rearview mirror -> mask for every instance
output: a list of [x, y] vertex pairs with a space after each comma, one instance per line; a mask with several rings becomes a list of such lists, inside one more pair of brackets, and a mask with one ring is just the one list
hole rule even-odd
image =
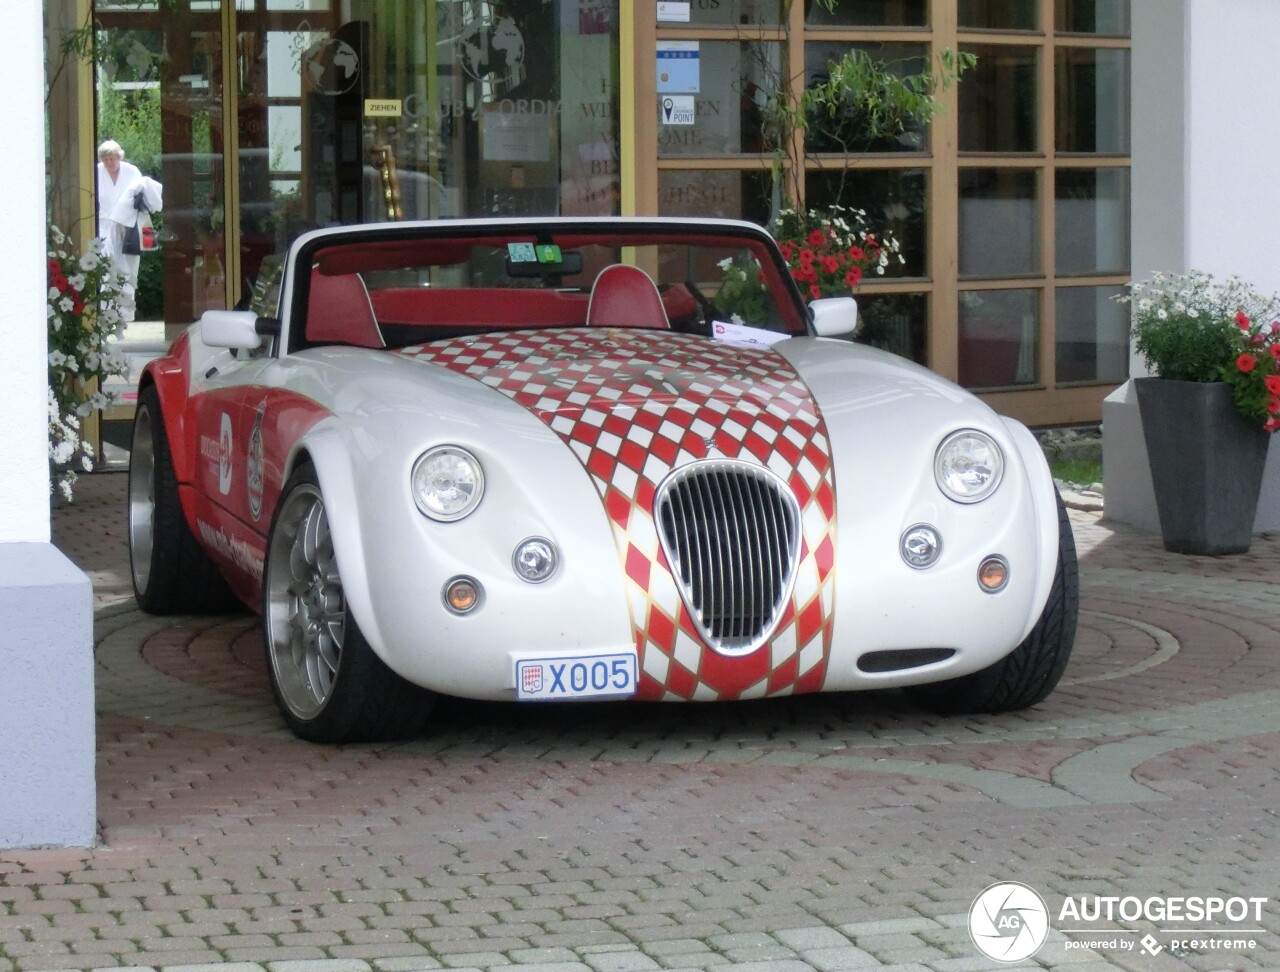
[[219, 310], [207, 310], [200, 317], [201, 339], [207, 346], [234, 349], [244, 349], [251, 350], [259, 348], [261, 344], [261, 337], [257, 327], [258, 315], [251, 311]]
[[809, 308], [817, 336], [837, 338], [842, 337], [851, 338], [857, 329], [858, 322], [857, 305], [855, 299], [851, 297], [818, 298], [810, 302]]

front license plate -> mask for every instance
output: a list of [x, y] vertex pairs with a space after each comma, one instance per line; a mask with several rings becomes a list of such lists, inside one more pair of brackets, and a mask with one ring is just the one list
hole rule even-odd
[[616, 698], [634, 695], [637, 687], [637, 661], [634, 653], [623, 652], [583, 656], [523, 658], [516, 661], [515, 681], [517, 700], [560, 700], [590, 698]]

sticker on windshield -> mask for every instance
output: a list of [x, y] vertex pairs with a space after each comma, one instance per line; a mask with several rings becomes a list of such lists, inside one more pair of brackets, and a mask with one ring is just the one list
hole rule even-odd
[[538, 262], [538, 255], [533, 244], [526, 242], [513, 242], [507, 244], [508, 258], [513, 263], [527, 263]]
[[537, 258], [537, 262], [542, 263], [562, 263], [562, 255], [560, 247], [554, 244], [541, 244], [536, 247]]
[[779, 342], [790, 338], [791, 334], [717, 320], [712, 322], [713, 338], [718, 341], [736, 346], [749, 347], [769, 347]]

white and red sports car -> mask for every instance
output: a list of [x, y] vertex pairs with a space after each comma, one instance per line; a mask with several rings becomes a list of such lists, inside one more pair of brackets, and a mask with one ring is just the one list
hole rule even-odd
[[333, 743], [416, 732], [437, 693], [477, 699], [731, 700], [810, 692], [900, 687], [940, 711], [999, 711], [1038, 703], [1060, 679], [1074, 639], [1078, 584], [1072, 536], [1042, 453], [1030, 431], [920, 366], [849, 340], [857, 317], [851, 297], [804, 303], [772, 238], [751, 223], [663, 219], [542, 219], [383, 224], [316, 231], [297, 239], [284, 262], [270, 318], [250, 311], [209, 311], [142, 375], [129, 481], [129, 541], [137, 602], [148, 612], [209, 612], [239, 600], [260, 612], [272, 686], [286, 721], [300, 737]]

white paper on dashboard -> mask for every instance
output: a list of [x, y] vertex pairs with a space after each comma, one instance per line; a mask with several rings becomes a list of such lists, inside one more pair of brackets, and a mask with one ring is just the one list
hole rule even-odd
[[753, 347], [768, 347], [791, 337], [789, 334], [745, 325], [713, 320], [712, 325], [713, 339], [736, 346]]

